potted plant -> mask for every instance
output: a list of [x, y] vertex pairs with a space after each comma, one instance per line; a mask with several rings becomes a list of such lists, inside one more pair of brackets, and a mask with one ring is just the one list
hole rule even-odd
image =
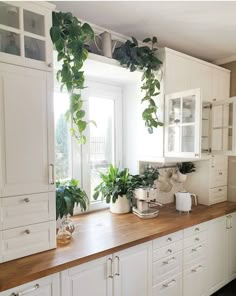
[[89, 203], [89, 199], [86, 193], [82, 189], [78, 187], [80, 181], [73, 179], [72, 180], [62, 181], [56, 181], [56, 219], [61, 219], [61, 221], [57, 236], [57, 240], [62, 243], [66, 243], [71, 239], [71, 235], [75, 228], [73, 222], [67, 216], [73, 216], [74, 212], [74, 206], [80, 206], [81, 211], [85, 211], [87, 208]]
[[173, 176], [176, 181], [180, 183], [181, 183], [185, 182], [187, 178], [187, 174], [194, 172], [195, 172], [195, 164], [191, 162], [184, 162], [182, 163], [177, 163], [177, 171], [175, 175]]
[[101, 173], [100, 176], [102, 181], [96, 188], [93, 196], [95, 200], [100, 196], [105, 199], [107, 203], [110, 203], [110, 212], [120, 214], [129, 213], [131, 209], [131, 200], [133, 188], [132, 177], [129, 173], [129, 170], [126, 168], [122, 170], [115, 166], [111, 164], [108, 169], [107, 173]]

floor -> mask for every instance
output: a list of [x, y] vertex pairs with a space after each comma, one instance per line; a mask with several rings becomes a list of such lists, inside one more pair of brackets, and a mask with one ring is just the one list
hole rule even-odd
[[221, 289], [217, 292], [212, 295], [213, 296], [236, 296], [236, 280], [233, 281]]

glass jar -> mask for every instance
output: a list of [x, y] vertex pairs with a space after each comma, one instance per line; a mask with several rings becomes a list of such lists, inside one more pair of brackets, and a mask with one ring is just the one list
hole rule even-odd
[[59, 228], [57, 234], [57, 240], [58, 244], [66, 244], [70, 243], [72, 236], [72, 232], [68, 230], [70, 230], [72, 229], [71, 226], [67, 226], [69, 225], [69, 219], [72, 222], [69, 218], [68, 220], [67, 217], [63, 217]]

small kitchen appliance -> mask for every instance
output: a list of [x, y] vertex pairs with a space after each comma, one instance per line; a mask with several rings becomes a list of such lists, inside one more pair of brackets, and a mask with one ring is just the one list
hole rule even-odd
[[157, 195], [157, 191], [155, 188], [149, 187], [142, 187], [140, 188], [135, 189], [134, 193], [134, 197], [136, 206], [133, 207], [133, 213], [139, 217], [145, 219], [153, 218], [159, 215], [159, 210], [153, 207], [160, 206], [162, 206], [162, 204], [156, 201]]
[[182, 212], [190, 212], [192, 208], [192, 196], [194, 199], [195, 204], [197, 207], [197, 196], [194, 194], [190, 193], [186, 191], [180, 191], [182, 192], [178, 192], [175, 194], [176, 200], [176, 210]]

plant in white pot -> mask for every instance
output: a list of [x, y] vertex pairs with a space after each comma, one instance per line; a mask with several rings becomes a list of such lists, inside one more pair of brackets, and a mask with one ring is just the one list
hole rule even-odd
[[185, 182], [187, 178], [187, 174], [189, 174], [193, 172], [195, 172], [195, 164], [191, 162], [184, 162], [182, 163], [178, 163], [177, 166], [177, 171], [175, 175], [173, 176], [176, 181], [180, 183], [184, 183]]
[[113, 213], [120, 214], [129, 213], [131, 210], [131, 199], [133, 190], [132, 177], [129, 173], [129, 170], [126, 168], [122, 170], [115, 166], [111, 164], [108, 169], [107, 173], [101, 173], [100, 176], [102, 181], [96, 188], [93, 196], [95, 200], [100, 196], [105, 199], [107, 203], [110, 203], [110, 211]]

